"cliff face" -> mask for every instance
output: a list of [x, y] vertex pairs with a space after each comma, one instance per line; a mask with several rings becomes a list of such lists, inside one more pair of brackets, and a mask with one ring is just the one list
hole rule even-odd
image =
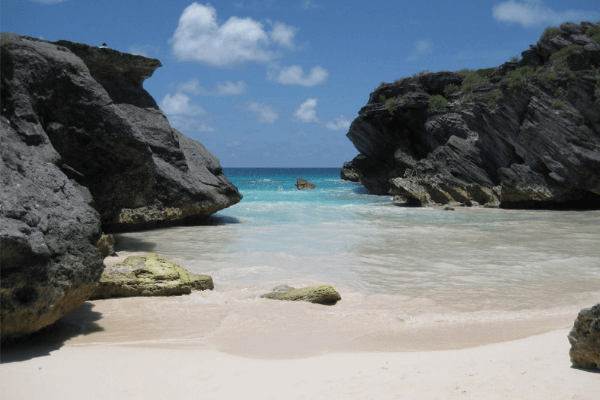
[[7, 337], [32, 332], [52, 323], [66, 313], [82, 304], [92, 292], [103, 270], [101, 255], [94, 245], [102, 232], [142, 229], [199, 220], [240, 201], [242, 196], [223, 174], [218, 160], [199, 143], [186, 137], [171, 127], [151, 96], [143, 89], [142, 84], [161, 64], [156, 60], [65, 41], [53, 43], [3, 32], [1, 36], [1, 104], [0, 223], [2, 336]]
[[600, 25], [588, 23], [576, 24], [566, 23], [557, 28], [547, 30], [540, 41], [522, 54], [522, 60], [504, 63], [501, 67], [472, 71], [423, 73], [388, 84], [383, 84], [372, 93], [366, 106], [362, 108], [347, 135], [361, 154], [345, 167], [357, 171], [360, 181], [374, 194], [394, 194], [415, 205], [446, 204], [484, 204], [495, 207], [567, 207], [600, 208], [600, 36]]

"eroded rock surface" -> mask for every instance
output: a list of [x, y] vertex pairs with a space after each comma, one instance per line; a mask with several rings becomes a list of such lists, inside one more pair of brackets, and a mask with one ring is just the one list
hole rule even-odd
[[90, 299], [102, 299], [118, 297], [151, 296], [163, 296], [189, 294], [193, 290], [212, 290], [214, 286], [211, 276], [191, 273], [178, 265], [153, 253], [142, 256], [134, 256], [128, 257], [122, 262], [110, 267], [106, 267], [94, 292]]
[[308, 190], [313, 189], [317, 186], [314, 184], [313, 184], [302, 178], [297, 178], [297, 182], [295, 183], [296, 187], [300, 190]]
[[568, 336], [569, 341], [571, 345], [570, 354], [571, 363], [574, 367], [600, 370], [600, 303], [592, 307], [581, 310], [576, 319], [573, 327]]
[[238, 202], [242, 196], [224, 175], [217, 159], [200, 144], [172, 128], [152, 97], [143, 89], [142, 84], [161, 64], [156, 60], [64, 41], [54, 43], [8, 33], [1, 33], [0, 183], [0, 219], [2, 339], [33, 332], [53, 323], [66, 313], [78, 307], [91, 295], [103, 269], [101, 253], [95, 246], [103, 232], [131, 230], [182, 223], [202, 221], [216, 211]]
[[273, 292], [260, 296], [263, 298], [291, 301], [304, 301], [327, 305], [333, 305], [338, 301], [342, 299], [340, 295], [331, 285], [324, 285], [298, 289], [290, 287], [286, 285], [282, 285], [277, 287], [273, 288]]
[[383, 84], [370, 95], [369, 101], [352, 124], [347, 135], [361, 154], [352, 163], [363, 185], [373, 194], [396, 194], [414, 205], [451, 204], [478, 204], [490, 207], [523, 208], [600, 208], [600, 59], [600, 24], [565, 24], [524, 52], [520, 61], [506, 63], [499, 67], [474, 71], [423, 73], [388, 84]]

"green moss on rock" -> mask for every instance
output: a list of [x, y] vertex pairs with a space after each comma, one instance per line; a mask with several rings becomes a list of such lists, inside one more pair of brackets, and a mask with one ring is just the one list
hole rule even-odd
[[97, 287], [90, 299], [101, 299], [117, 297], [150, 296], [162, 296], [188, 294], [194, 289], [199, 290], [213, 289], [214, 287], [211, 276], [191, 273], [178, 265], [153, 253], [143, 256], [132, 256], [127, 258], [122, 262], [111, 267], [107, 267], [102, 275]]
[[273, 292], [263, 295], [260, 297], [270, 299], [290, 301], [305, 301], [313, 303], [328, 305], [333, 305], [338, 301], [342, 299], [340, 295], [331, 285], [324, 285], [298, 289], [283, 285], [273, 289]]

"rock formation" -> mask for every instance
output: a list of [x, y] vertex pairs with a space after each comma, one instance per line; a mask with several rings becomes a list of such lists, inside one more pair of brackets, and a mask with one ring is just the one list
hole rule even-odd
[[559, 28], [548, 28], [538, 43], [522, 53], [521, 60], [508, 62], [497, 68], [432, 73], [424, 72], [377, 88], [352, 124], [347, 135], [361, 154], [350, 164], [357, 171], [361, 182], [372, 194], [395, 194], [416, 205], [445, 204], [482, 205], [511, 208], [600, 208], [600, 61], [600, 24], [585, 23], [579, 24], [565, 23]]
[[300, 190], [308, 190], [313, 189], [317, 186], [314, 184], [313, 184], [302, 178], [297, 178], [297, 182], [295, 184], [299, 191]]
[[574, 367], [600, 370], [600, 303], [592, 307], [581, 310], [576, 319], [573, 327], [568, 336], [568, 339], [571, 345], [570, 354], [571, 363]]
[[292, 288], [286, 285], [280, 285], [282, 286], [274, 287], [272, 292], [261, 296], [263, 298], [291, 301], [305, 301], [313, 303], [328, 305], [333, 305], [338, 301], [342, 299], [340, 295], [331, 285], [324, 285], [299, 289]]
[[178, 265], [160, 257], [153, 252], [144, 256], [134, 256], [128, 257], [122, 262], [110, 267], [106, 267], [95, 290], [90, 299], [102, 299], [118, 297], [151, 296], [163, 296], [187, 294], [191, 293], [192, 289], [199, 290], [214, 289], [212, 278], [207, 275], [193, 274]]
[[1, 107], [0, 218], [2, 339], [32, 332], [52, 323], [66, 313], [82, 304], [91, 294], [103, 270], [101, 252], [94, 246], [103, 232], [131, 230], [202, 220], [216, 211], [238, 202], [242, 196], [224, 175], [217, 159], [198, 142], [188, 138], [172, 128], [152, 97], [143, 89], [142, 84], [161, 64], [156, 60], [64, 41], [54, 43], [4, 32], [1, 36]]

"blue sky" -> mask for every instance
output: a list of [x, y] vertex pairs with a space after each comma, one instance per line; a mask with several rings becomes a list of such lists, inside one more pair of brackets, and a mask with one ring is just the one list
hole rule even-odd
[[498, 66], [536, 42], [546, 26], [556, 26], [565, 21], [600, 21], [600, 1], [556, 0], [467, 1], [427, 0], [417, 1], [363, 0], [244, 0], [201, 2], [186, 0], [1, 0], [1, 30], [55, 41], [62, 39], [99, 46], [105, 41], [110, 48], [160, 59], [163, 65], [144, 84], [177, 129], [202, 143], [219, 158], [223, 167], [338, 167], [355, 156], [357, 151], [345, 136], [349, 125], [374, 89], [382, 82], [390, 82], [423, 70], [437, 71]]

